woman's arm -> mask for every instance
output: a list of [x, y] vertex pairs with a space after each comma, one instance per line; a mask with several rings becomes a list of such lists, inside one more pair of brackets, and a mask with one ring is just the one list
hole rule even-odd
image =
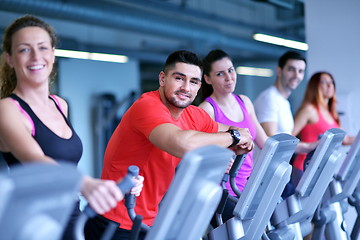
[[33, 162], [35, 161], [49, 163], [56, 163], [54, 160], [44, 154], [44, 153], [39, 145], [32, 136], [31, 133], [32, 128], [31, 124], [24, 114], [21, 113], [19, 109], [14, 102], [9, 99], [4, 99], [0, 101], [0, 116], [2, 116], [0, 119], [0, 133], [1, 150], [5, 152], [10, 152], [21, 162]]
[[317, 111], [316, 110], [314, 106], [310, 104], [307, 104], [305, 105], [299, 109], [294, 118], [294, 128], [292, 132], [293, 137], [294, 136], [297, 136], [306, 125], [310, 123], [316, 122], [316, 120], [318, 117]]
[[343, 140], [342, 144], [345, 145], [350, 145], [355, 141], [355, 137], [353, 136], [346, 135]]
[[[99, 214], [103, 214], [117, 206], [118, 202], [124, 198], [125, 193], [122, 193], [118, 187], [115, 181], [109, 180], [102, 180], [94, 178], [88, 176], [84, 176], [81, 188], [81, 193], [87, 200], [92, 208]], [[142, 191], [144, 178], [141, 176], [136, 177], [138, 178], [132, 178], [135, 184], [130, 193], [136, 195], [134, 196], [139, 196], [141, 191]]]
[[[28, 120], [20, 111], [13, 101], [9, 99], [0, 100], [0, 116], [7, 116], [0, 118], [0, 150], [6, 152], [11, 152], [21, 163], [34, 162], [57, 164], [55, 160], [45, 155], [40, 146], [31, 135], [31, 131], [32, 127]], [[81, 192], [85, 197], [89, 203], [97, 213], [102, 214], [108, 211], [112, 208], [116, 206], [117, 202], [123, 199], [124, 194], [119, 189], [114, 181], [96, 179], [88, 176], [84, 176], [81, 188]], [[142, 188], [143, 177], [141, 177], [136, 181], [136, 186], [132, 189], [132, 193], [139, 194]]]
[[[292, 136], [297, 136], [306, 125], [309, 124], [316, 122], [318, 118], [318, 114], [315, 108], [312, 104], [306, 104], [299, 109], [295, 116], [294, 121], [294, 128], [292, 132]], [[300, 141], [295, 150], [295, 153], [300, 154], [304, 154], [308, 153], [316, 148], [319, 143], [319, 141], [318, 141], [310, 143], [301, 142]]]
[[257, 146], [261, 149], [262, 149], [268, 137], [264, 130], [259, 122], [255, 113], [255, 110], [253, 104], [249, 98], [248, 97], [244, 95], [240, 95], [241, 99], [243, 100], [247, 110], [256, 128], [256, 135], [255, 142]]

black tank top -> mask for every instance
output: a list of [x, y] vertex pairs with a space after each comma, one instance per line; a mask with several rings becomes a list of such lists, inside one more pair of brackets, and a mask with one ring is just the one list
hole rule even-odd
[[[27, 103], [20, 98], [16, 94], [11, 94], [9, 97], [17, 101], [23, 109], [30, 117], [34, 123], [35, 131], [34, 139], [36, 140], [45, 154], [45, 155], [50, 157], [57, 161], [64, 161], [72, 163], [76, 165], [79, 161], [81, 157], [83, 149], [81, 140], [72, 127], [70, 122], [62, 112], [60, 107], [53, 98], [49, 96], [50, 99], [53, 100], [55, 105], [62, 115], [72, 132], [72, 136], [68, 139], [61, 138], [54, 133], [45, 125], [41, 121], [35, 114]], [[14, 157], [14, 155], [10, 152], [1, 152], [3, 156], [9, 167], [12, 165], [21, 163], [20, 161]]]

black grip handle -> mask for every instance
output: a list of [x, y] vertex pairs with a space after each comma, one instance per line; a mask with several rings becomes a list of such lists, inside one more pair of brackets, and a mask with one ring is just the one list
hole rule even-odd
[[136, 166], [134, 165], [132, 165], [128, 167], [128, 171], [127, 174], [122, 181], [118, 183], [118, 187], [120, 188], [121, 192], [125, 194], [130, 192], [130, 191], [135, 185], [132, 180], [132, 177], [138, 177], [139, 173], [139, 168]]
[[229, 172], [230, 178], [232, 178], [236, 177], [236, 174], [237, 176], [239, 170], [245, 159], [246, 155], [247, 154], [243, 154], [241, 155], [237, 155], [231, 168]]
[[[135, 195], [134, 195], [127, 193], [125, 196], [125, 205], [128, 210], [134, 209], [136, 205], [136, 199]], [[139, 174], [139, 168], [136, 166], [133, 165], [128, 167], [128, 171], [129, 175], [132, 175], [132, 177], [137, 177]], [[130, 217], [131, 217], [132, 220], [136, 215], [135, 215], [132, 213]]]
[[[122, 181], [117, 184], [123, 194], [128, 193], [129, 193], [131, 189], [135, 186], [134, 182], [132, 181], [132, 177], [137, 176], [138, 176], [139, 172], [139, 168], [136, 166], [133, 165], [128, 167], [128, 172], [126, 176], [122, 179]], [[92, 208], [89, 204], [84, 208], [84, 213], [90, 218], [92, 218], [96, 216], [98, 214]], [[131, 194], [126, 194], [125, 196], [126, 198], [126, 195], [130, 195]]]
[[94, 218], [97, 214], [93, 208], [88, 204], [84, 209], [83, 211], [86, 215], [88, 218]]
[[229, 174], [227, 173], [225, 173], [222, 179], [223, 182], [228, 182], [229, 178]]
[[128, 174], [135, 177], [138, 177], [139, 173], [139, 168], [137, 166], [133, 165], [132, 165], [128, 167]]
[[132, 176], [127, 175], [122, 179], [123, 180], [116, 185], [120, 188], [120, 189], [123, 194], [130, 192], [130, 191], [135, 185], [132, 179]]

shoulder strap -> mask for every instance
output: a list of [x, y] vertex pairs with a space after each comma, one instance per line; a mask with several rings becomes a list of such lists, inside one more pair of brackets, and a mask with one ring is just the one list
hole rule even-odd
[[236, 96], [234, 97], [240, 100], [241, 102], [245, 104], [243, 100], [239, 95], [235, 94], [232, 95]]
[[223, 113], [221, 111], [214, 100], [210, 97], [208, 97], [204, 100], [206, 101], [213, 107], [214, 111], [215, 122], [216, 121], [218, 121], [218, 118], [219, 114]]
[[61, 106], [60, 102], [56, 96], [54, 95], [49, 95], [50, 98], [53, 99], [56, 104], [61, 112], [64, 114], [64, 112]]
[[244, 115], [247, 114], [249, 114], [244, 101], [243, 100], [239, 95], [233, 94], [233, 95], [239, 104], [241, 108], [242, 112], [243, 110]]
[[29, 121], [32, 127], [31, 135], [34, 136], [35, 136], [35, 125], [32, 119], [29, 115], [21, 106], [19, 102], [11, 97], [10, 98], [18, 107], [22, 114], [23, 113], [25, 116]]

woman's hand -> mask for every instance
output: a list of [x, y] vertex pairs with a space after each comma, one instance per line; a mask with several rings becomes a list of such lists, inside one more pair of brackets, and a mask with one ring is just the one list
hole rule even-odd
[[342, 144], [345, 145], [350, 145], [355, 141], [355, 137], [353, 136], [346, 135], [343, 140]]
[[[81, 190], [81, 192], [88, 202], [93, 209], [99, 214], [103, 214], [107, 212], [113, 208], [117, 206], [118, 202], [124, 198], [125, 193], [122, 193], [118, 186], [116, 182], [111, 180], [106, 180], [96, 179], [88, 176], [84, 176], [83, 184]], [[131, 189], [130, 193], [136, 195], [134, 196], [139, 196], [142, 190], [143, 186], [144, 176], [139, 176], [133, 179], [135, 186]]]
[[120, 190], [117, 185], [115, 181], [110, 180], [106, 180], [96, 179], [88, 176], [84, 176], [82, 185], [81, 192], [95, 212], [99, 214], [103, 214], [107, 212], [113, 208], [116, 207], [118, 202], [124, 198], [124, 194]]

